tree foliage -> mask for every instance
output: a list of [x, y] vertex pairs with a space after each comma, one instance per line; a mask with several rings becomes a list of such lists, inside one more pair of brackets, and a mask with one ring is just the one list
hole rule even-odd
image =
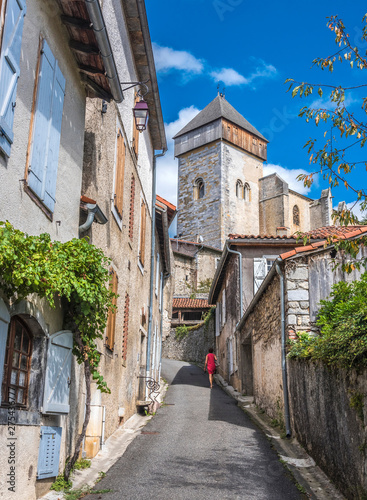
[[[367, 88], [367, 84], [351, 86], [331, 85], [320, 83], [297, 82], [292, 77], [285, 81], [290, 83], [288, 91], [292, 91], [292, 97], [306, 97], [311, 95], [316, 89], [319, 97], [326, 97], [330, 104], [317, 108], [305, 106], [299, 111], [299, 116], [305, 117], [306, 122], [314, 121], [317, 126], [323, 122], [332, 130], [331, 137], [326, 130], [323, 138], [327, 138], [321, 146], [316, 139], [310, 139], [305, 145], [310, 155], [310, 163], [317, 165], [317, 170], [309, 174], [303, 174], [297, 177], [308, 187], [312, 185], [315, 174], [320, 173], [328, 180], [331, 187], [341, 184], [355, 193], [356, 202], [361, 201], [363, 210], [367, 208], [367, 193], [365, 188], [353, 186], [347, 176], [354, 169], [361, 166], [367, 169], [367, 158], [356, 161], [350, 161], [348, 155], [354, 146], [364, 147], [367, 140], [367, 124], [365, 118], [367, 111], [367, 97], [361, 97], [361, 116], [356, 116], [346, 105], [346, 94], [354, 89]], [[313, 64], [323, 70], [333, 71], [336, 63], [346, 63], [353, 70], [367, 70], [367, 51], [357, 46], [353, 46], [342, 20], [337, 16], [328, 17], [327, 26], [335, 35], [335, 42], [339, 48], [336, 52], [326, 57], [319, 57], [313, 60]], [[340, 214], [334, 214], [341, 223], [347, 225], [352, 222], [358, 222], [349, 209]], [[367, 14], [362, 18], [361, 46], [367, 42]], [[334, 131], [344, 140], [339, 148], [332, 144]]]
[[322, 300], [317, 323], [320, 328], [320, 336], [312, 336], [305, 332], [298, 333], [298, 340], [289, 342], [291, 347], [288, 356], [292, 358], [302, 358], [323, 361], [326, 365], [342, 368], [359, 368], [367, 366], [367, 273], [363, 273], [360, 279], [350, 283], [340, 282], [333, 286], [332, 291], [328, 300]]

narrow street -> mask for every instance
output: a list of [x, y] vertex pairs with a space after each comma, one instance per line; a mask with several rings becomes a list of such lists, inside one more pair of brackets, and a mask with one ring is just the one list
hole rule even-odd
[[[149, 423], [142, 429], [142, 433], [132, 442], [124, 454], [107, 473], [105, 478], [95, 487], [99, 490], [111, 488], [111, 492], [103, 494], [103, 500], [154, 498], [161, 500], [180, 499], [257, 499], [286, 500], [303, 498], [286, 473], [263, 433], [259, 431], [244, 412], [236, 406], [236, 402], [215, 385], [210, 391], [208, 377], [199, 367], [180, 361], [162, 360], [162, 375], [170, 384], [163, 405]], [[93, 500], [96, 496], [88, 495], [88, 499]]]

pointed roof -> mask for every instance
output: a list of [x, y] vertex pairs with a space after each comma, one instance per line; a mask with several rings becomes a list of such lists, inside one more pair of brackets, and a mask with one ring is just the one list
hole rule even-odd
[[174, 139], [188, 132], [203, 126], [220, 118], [224, 118], [233, 123], [241, 128], [246, 130], [267, 142], [269, 141], [239, 113], [223, 96], [219, 95], [212, 101], [200, 112], [182, 129], [172, 138]]

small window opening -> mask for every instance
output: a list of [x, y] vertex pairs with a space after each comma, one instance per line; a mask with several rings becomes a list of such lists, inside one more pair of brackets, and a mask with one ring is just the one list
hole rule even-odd
[[300, 213], [299, 208], [296, 204], [293, 208], [293, 224], [299, 226], [300, 224]]
[[244, 191], [243, 184], [241, 180], [237, 180], [236, 185], [236, 197], [240, 199], [243, 199], [244, 197]]

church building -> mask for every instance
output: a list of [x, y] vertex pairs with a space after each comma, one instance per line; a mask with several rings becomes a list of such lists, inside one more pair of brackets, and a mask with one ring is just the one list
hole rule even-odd
[[205, 244], [222, 250], [229, 234], [287, 236], [291, 236], [297, 231], [305, 232], [332, 224], [332, 199], [330, 189], [323, 190], [320, 199], [313, 200], [290, 189], [287, 183], [276, 173], [263, 177], [263, 164], [267, 159], [267, 139], [238, 112], [225, 98], [223, 94], [219, 94], [181, 130], [174, 136], [175, 146], [175, 155], [178, 159], [178, 220], [177, 233], [179, 238], [196, 242], [201, 241]]

